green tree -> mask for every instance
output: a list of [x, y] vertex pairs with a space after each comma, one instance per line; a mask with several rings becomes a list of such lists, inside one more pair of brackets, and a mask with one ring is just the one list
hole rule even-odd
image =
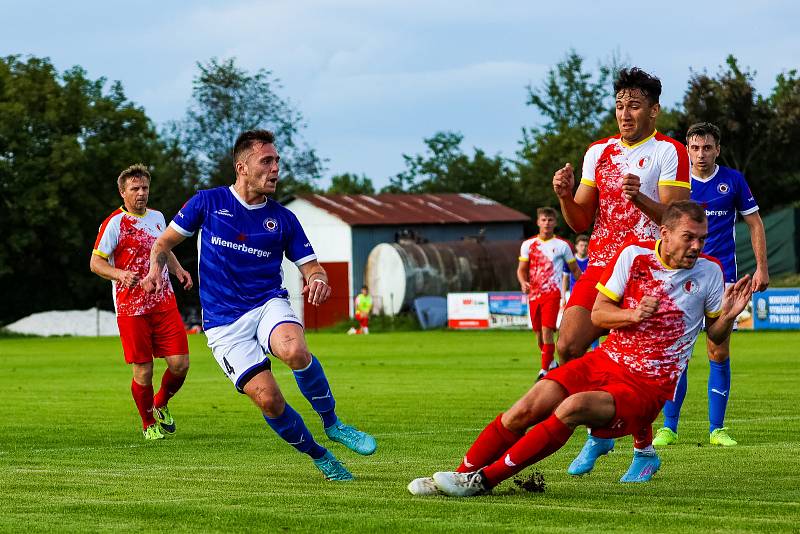
[[736, 58], [730, 55], [714, 77], [706, 72], [692, 74], [683, 102], [683, 111], [678, 120], [675, 137], [685, 141], [685, 132], [692, 123], [704, 121], [716, 124], [722, 132], [720, 163], [738, 170], [745, 174], [756, 198], [763, 209], [767, 210], [793, 202], [800, 198], [800, 163], [795, 144], [800, 138], [800, 113], [797, 108], [800, 103], [800, 83], [794, 71], [779, 75], [770, 97], [761, 96], [752, 84], [756, 73], [740, 67]]
[[121, 203], [116, 184], [116, 177], [122, 169], [137, 161], [149, 164], [153, 173], [152, 204], [169, 218], [189, 194], [183, 177], [184, 163], [181, 153], [160, 141], [153, 125], [142, 109], [128, 101], [120, 84], [88, 79], [83, 69], [75, 66], [60, 75], [47, 58], [0, 57], [0, 223], [4, 236], [0, 252], [0, 290], [4, 303], [0, 308], [0, 322], [5, 323], [35, 311], [91, 307], [99, 300], [110, 306], [110, 287], [89, 271], [88, 261], [100, 222]]
[[192, 101], [184, 120], [179, 126], [180, 143], [186, 153], [196, 161], [200, 171], [200, 186], [228, 185], [233, 179], [232, 147], [237, 136], [244, 130], [262, 128], [272, 130], [276, 137], [276, 145], [281, 155], [281, 179], [280, 192], [281, 196], [313, 190], [322, 170], [322, 163], [314, 151], [301, 140], [301, 132], [306, 126], [300, 112], [286, 99], [279, 94], [282, 87], [271, 71], [263, 69], [250, 73], [236, 65], [235, 59], [219, 60], [213, 57], [208, 63], [197, 63], [199, 71], [193, 82]]
[[325, 191], [329, 194], [375, 194], [375, 189], [372, 180], [364, 175], [359, 176], [354, 174], [344, 173], [332, 177], [330, 187]]
[[459, 192], [480, 194], [499, 202], [512, 206], [519, 205], [518, 184], [516, 178], [506, 161], [499, 155], [493, 157], [487, 156], [483, 150], [475, 148], [472, 158], [464, 153], [460, 146], [463, 140], [463, 134], [452, 132], [438, 132], [433, 136], [424, 140], [427, 150], [425, 154], [403, 155], [406, 170], [391, 178], [389, 186], [384, 188], [383, 192], [433, 193], [442, 192]]

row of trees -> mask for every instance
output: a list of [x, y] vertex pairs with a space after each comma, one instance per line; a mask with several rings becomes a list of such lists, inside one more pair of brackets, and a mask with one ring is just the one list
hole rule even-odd
[[[89, 79], [80, 66], [59, 73], [47, 58], [0, 57], [0, 225], [4, 238], [0, 250], [0, 324], [39, 310], [89, 307], [99, 301], [110, 304], [108, 286], [88, 272], [88, 255], [102, 217], [120, 204], [114, 177], [132, 162], [145, 161], [153, 170], [152, 194], [168, 218], [197, 189], [231, 182], [232, 164], [229, 146], [243, 128], [266, 127], [275, 131], [282, 158], [282, 195], [304, 192], [369, 193], [377, 192], [370, 177], [346, 173], [334, 176], [326, 190], [319, 186], [325, 163], [303, 140], [304, 119], [292, 102], [282, 96], [281, 82], [267, 69], [251, 73], [237, 66], [233, 58], [198, 64], [191, 101], [184, 118], [159, 130], [143, 109], [127, 99], [120, 83]], [[404, 155], [405, 170], [390, 178], [386, 192], [477, 192], [528, 213], [538, 206], [556, 203], [549, 184], [554, 170], [568, 160], [579, 166], [585, 147], [593, 140], [616, 132], [611, 87], [615, 64], [587, 70], [582, 56], [570, 51], [562, 62], [552, 68], [541, 85], [528, 87], [527, 103], [544, 119], [539, 126], [521, 129], [520, 149], [513, 156], [491, 155], [476, 147], [469, 153], [462, 148], [463, 135], [443, 130], [426, 139], [423, 154]], [[800, 199], [800, 151], [794, 150], [800, 134], [800, 82], [795, 71], [780, 74], [770, 95], [762, 96], [753, 88], [753, 74], [730, 57], [716, 74], [692, 73], [682, 104], [662, 112], [658, 129], [680, 140], [690, 123], [703, 119], [717, 123], [723, 131], [722, 163], [745, 171], [762, 207], [768, 210]], [[193, 247], [180, 247], [177, 253], [185, 263], [195, 263]]]

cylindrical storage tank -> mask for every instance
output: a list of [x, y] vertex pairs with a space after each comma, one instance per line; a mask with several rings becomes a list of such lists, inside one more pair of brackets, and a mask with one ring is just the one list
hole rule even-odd
[[411, 304], [417, 296], [444, 296], [452, 292], [519, 290], [519, 284], [516, 278], [520, 241], [505, 241], [483, 242], [475, 240], [419, 244], [413, 243], [391, 244], [385, 243], [377, 245], [369, 254], [365, 277], [370, 293], [375, 299], [375, 312], [394, 315]]

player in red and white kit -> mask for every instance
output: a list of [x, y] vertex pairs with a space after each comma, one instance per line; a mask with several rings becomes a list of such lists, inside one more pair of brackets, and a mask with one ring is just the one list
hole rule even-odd
[[711, 340], [724, 340], [730, 333], [735, 319], [751, 299], [752, 285], [748, 274], [725, 290], [722, 269], [716, 260], [700, 255], [708, 232], [705, 214], [700, 206], [690, 201], [680, 201], [670, 205], [663, 214], [662, 240], [633, 243], [622, 248], [605, 269], [597, 286], [600, 292], [592, 309], [592, 319], [598, 326], [611, 330], [608, 338], [595, 350], [552, 371], [506, 412], [500, 415], [486, 427], [468, 451], [456, 472], [437, 472], [433, 476], [414, 480], [409, 486], [410, 492], [420, 495], [440, 493], [463, 497], [486, 493], [499, 483], [562, 448], [578, 425], [587, 425], [600, 435], [612, 438], [634, 433], [651, 424], [673, 392], [679, 377], [686, 366], [705, 317], [708, 335]]
[[[165, 219], [160, 212], [147, 208], [149, 196], [150, 174], [144, 165], [138, 164], [125, 169], [118, 178], [118, 188], [124, 204], [109, 215], [101, 225], [91, 257], [90, 269], [101, 277], [112, 281], [114, 301], [125, 361], [133, 366], [132, 394], [142, 420], [144, 437], [149, 440], [164, 438], [164, 432], [171, 434], [175, 432], [175, 423], [167, 405], [168, 401], [182, 386], [189, 368], [188, 341], [167, 271], [163, 273], [164, 281], [163, 290], [155, 294], [146, 293], [139, 283], [148, 273], [150, 265], [150, 251], [153, 244], [166, 227]], [[180, 265], [171, 252], [167, 266], [187, 290], [193, 286], [191, 276]], [[154, 395], [152, 381], [154, 357], [164, 358], [167, 364], [158, 393]]]
[[542, 378], [549, 370], [557, 365], [554, 358], [555, 349], [554, 338], [558, 313], [563, 301], [562, 283], [563, 271], [566, 264], [577, 280], [581, 274], [569, 243], [554, 234], [558, 213], [551, 207], [537, 208], [537, 225], [539, 229], [538, 235], [524, 241], [521, 246], [517, 276], [522, 292], [527, 293], [529, 300], [529, 311], [532, 325], [541, 354], [541, 368], [537, 379]]

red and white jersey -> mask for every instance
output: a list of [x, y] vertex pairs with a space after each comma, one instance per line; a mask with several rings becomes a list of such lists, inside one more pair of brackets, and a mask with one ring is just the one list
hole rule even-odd
[[653, 200], [660, 201], [658, 188], [663, 185], [690, 188], [690, 169], [688, 155], [684, 146], [670, 137], [654, 132], [651, 136], [633, 145], [628, 145], [618, 135], [595, 142], [587, 150], [583, 163], [581, 183], [598, 189], [598, 210], [589, 246], [589, 266], [604, 267], [611, 259], [622, 243], [643, 240], [659, 239], [659, 226], [622, 194], [622, 177], [629, 172], [640, 177], [640, 191]]
[[[138, 273], [142, 279], [149, 273], [150, 262], [150, 252], [153, 244], [167, 226], [162, 213], [148, 208], [144, 215], [138, 216], [118, 207], [101, 225], [92, 253], [108, 259], [109, 263], [117, 268]], [[115, 307], [118, 316], [133, 316], [167, 310], [177, 306], [166, 268], [163, 274], [164, 284], [161, 292], [153, 294], [147, 293], [138, 285], [132, 288], [128, 288], [112, 281]]]
[[519, 261], [528, 262], [529, 274], [529, 299], [534, 300], [541, 297], [561, 293], [563, 272], [566, 264], [576, 261], [569, 243], [557, 236], [544, 240], [537, 235], [524, 241], [521, 246]]
[[702, 254], [692, 269], [672, 269], [666, 266], [659, 255], [659, 241], [633, 243], [621, 249], [608, 265], [596, 287], [600, 292], [620, 304], [621, 309], [635, 309], [643, 296], [655, 296], [659, 301], [659, 307], [654, 315], [638, 324], [612, 330], [600, 347], [608, 356], [634, 373], [650, 378], [672, 390], [691, 357], [693, 346], [702, 327], [704, 316], [715, 317], [720, 315], [724, 286], [723, 270], [718, 261]]

